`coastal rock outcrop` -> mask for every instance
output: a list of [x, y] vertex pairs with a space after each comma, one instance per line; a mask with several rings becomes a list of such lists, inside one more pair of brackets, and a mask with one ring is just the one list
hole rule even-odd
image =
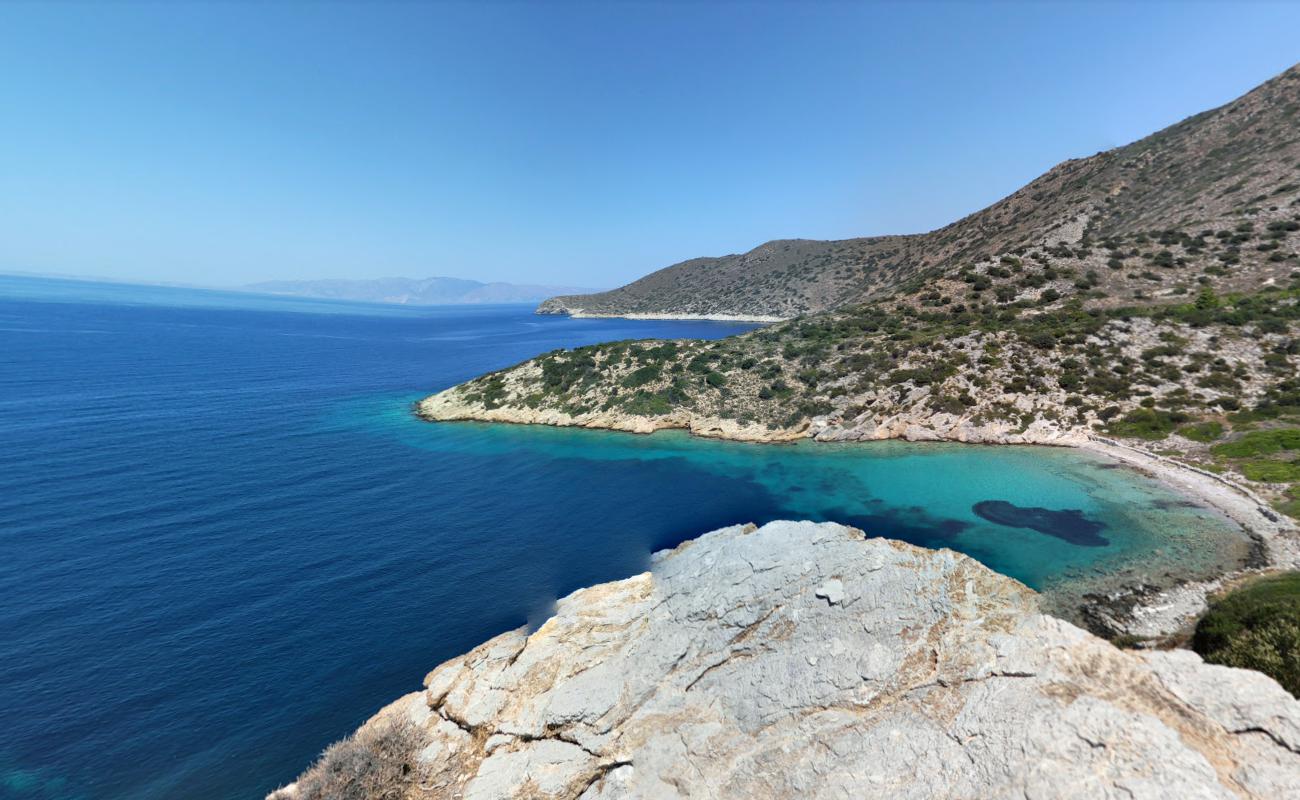
[[[513, 630], [433, 670], [424, 689], [392, 703], [363, 727], [356, 741], [399, 726], [404, 732], [389, 798], [772, 798], [889, 797], [1272, 798], [1300, 796], [1300, 703], [1262, 674], [1204, 664], [1191, 652], [1126, 652], [1063, 621], [1040, 614], [1033, 591], [951, 550], [929, 551], [832, 523], [778, 522], [719, 530], [653, 556], [650, 572], [581, 590], [559, 601], [555, 615], [535, 631]], [[328, 755], [296, 783], [271, 795], [276, 800], [321, 798], [320, 786], [391, 754], [337, 764]]]
[[651, 416], [615, 411], [595, 411], [573, 414], [561, 409], [502, 406], [488, 408], [479, 403], [465, 401], [459, 386], [419, 400], [415, 408], [417, 416], [429, 421], [480, 421], [519, 424], [535, 424], [565, 427], [578, 427], [647, 434], [660, 430], [681, 429], [698, 436], [748, 442], [782, 442], [799, 440], [808, 437], [807, 428], [775, 429], [756, 423], [745, 423], [732, 419], [703, 416], [686, 411]]

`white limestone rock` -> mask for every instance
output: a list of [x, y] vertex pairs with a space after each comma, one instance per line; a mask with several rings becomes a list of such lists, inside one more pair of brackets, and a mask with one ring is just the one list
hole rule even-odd
[[[535, 632], [506, 633], [431, 672], [424, 694], [408, 695], [367, 724], [402, 714], [422, 722], [414, 766], [438, 780], [412, 782], [404, 795], [413, 798], [841, 798], [1300, 798], [1300, 703], [1259, 673], [1206, 665], [1193, 653], [1125, 652], [1071, 625], [1039, 613], [1033, 591], [954, 552], [925, 550], [834, 524], [778, 523], [722, 529], [655, 556], [650, 573], [578, 591], [559, 602], [556, 615]], [[424, 703], [433, 713], [423, 717], [409, 706]]]

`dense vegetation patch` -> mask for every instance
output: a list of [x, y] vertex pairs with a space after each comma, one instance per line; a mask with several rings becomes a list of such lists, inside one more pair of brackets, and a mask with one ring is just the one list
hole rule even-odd
[[1261, 431], [1252, 431], [1245, 434], [1238, 440], [1213, 446], [1210, 451], [1217, 456], [1232, 458], [1241, 458], [1271, 454], [1286, 450], [1300, 450], [1300, 430], [1294, 427]]
[[1222, 437], [1224, 430], [1223, 424], [1215, 420], [1186, 425], [1178, 429], [1178, 434], [1192, 441], [1203, 443], [1209, 443]]
[[1138, 408], [1108, 426], [1108, 432], [1114, 435], [1149, 440], [1157, 440], [1165, 438], [1179, 424], [1185, 422], [1189, 419], [1188, 415], [1182, 412], [1158, 410], [1151, 408]]
[[1192, 646], [1209, 662], [1260, 671], [1275, 679], [1292, 694], [1300, 698], [1300, 571], [1260, 579], [1213, 602], [1207, 613], [1198, 623]]

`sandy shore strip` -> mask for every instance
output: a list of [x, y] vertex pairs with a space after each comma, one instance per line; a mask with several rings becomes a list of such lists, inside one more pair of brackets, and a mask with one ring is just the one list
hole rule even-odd
[[1093, 622], [1118, 633], [1157, 640], [1187, 634], [1207, 608], [1207, 597], [1249, 576], [1279, 570], [1300, 568], [1300, 530], [1286, 517], [1274, 511], [1253, 491], [1233, 480], [1116, 440], [1090, 434], [1077, 441], [1074, 446], [1101, 454], [1158, 480], [1181, 494], [1219, 511], [1238, 524], [1260, 547], [1263, 563], [1227, 573], [1209, 581], [1190, 581], [1156, 593], [1146, 593], [1139, 587], [1110, 596], [1110, 604], [1102, 602], [1092, 605]]
[[1135, 446], [1095, 435], [1080, 439], [1075, 446], [1098, 453], [1136, 468], [1148, 474], [1184, 494], [1218, 510], [1260, 539], [1271, 550], [1280, 546], [1282, 552], [1270, 553], [1272, 561], [1290, 561], [1289, 567], [1300, 554], [1294, 551], [1297, 529], [1285, 516], [1275, 511], [1249, 488], [1227, 477], [1215, 474], [1169, 457], [1158, 455]]
[[753, 315], [717, 314], [661, 313], [610, 313], [590, 312], [580, 309], [570, 309], [560, 312], [537, 312], [547, 314], [563, 313], [573, 318], [648, 320], [740, 322], [766, 324], [786, 321], [789, 317]]

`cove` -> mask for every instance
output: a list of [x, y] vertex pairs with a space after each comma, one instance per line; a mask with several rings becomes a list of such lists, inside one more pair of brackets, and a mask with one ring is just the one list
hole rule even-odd
[[[1139, 476], [1088, 454], [1059, 449], [898, 443], [767, 446], [695, 439], [676, 431], [643, 436], [595, 431], [421, 422], [409, 408], [422, 395], [552, 349], [623, 338], [721, 337], [752, 325], [538, 317], [527, 307], [415, 308], [285, 300], [159, 287], [139, 288], [6, 278], [0, 281], [0, 556], [0, 629], [7, 634], [0, 683], [0, 800], [141, 800], [257, 798], [298, 773], [330, 742], [348, 733], [389, 700], [416, 688], [429, 669], [509, 628], [543, 620], [556, 598], [581, 587], [641, 572], [651, 552], [723, 525], [786, 518], [840, 520], [874, 534], [965, 552], [1045, 593], [1045, 601], [1065, 611], [1089, 588], [1212, 573], [1244, 559], [1247, 544], [1228, 522]], [[987, 500], [1082, 514], [1105, 525], [1106, 546], [1082, 547], [1032, 529], [992, 524], [971, 509]]]
[[[644, 538], [643, 552], [668, 546], [719, 525], [787, 518], [837, 521], [859, 527], [869, 535], [900, 539], [923, 547], [956, 549], [1044, 593], [1047, 608], [1070, 617], [1083, 595], [1136, 584], [1169, 585], [1174, 578], [1201, 578], [1241, 565], [1249, 556], [1249, 542], [1236, 526], [1217, 512], [1180, 496], [1158, 482], [1090, 452], [1066, 448], [901, 442], [753, 444], [694, 437], [680, 430], [647, 435], [580, 429], [464, 422], [432, 423], [413, 418], [406, 403], [393, 398], [374, 398], [342, 410], [333, 420], [451, 458], [508, 459], [519, 469], [531, 469], [542, 475], [561, 466], [594, 475], [643, 470], [676, 478], [671, 491], [624, 489], [624, 497], [637, 498], [638, 526], [652, 531], [655, 517], [682, 504], [681, 489], [705, 477], [741, 485], [754, 501], [735, 511], [727, 503], [698, 505], [702, 525]], [[595, 486], [579, 485], [563, 489], [562, 507], [603, 506], [605, 501]]]

